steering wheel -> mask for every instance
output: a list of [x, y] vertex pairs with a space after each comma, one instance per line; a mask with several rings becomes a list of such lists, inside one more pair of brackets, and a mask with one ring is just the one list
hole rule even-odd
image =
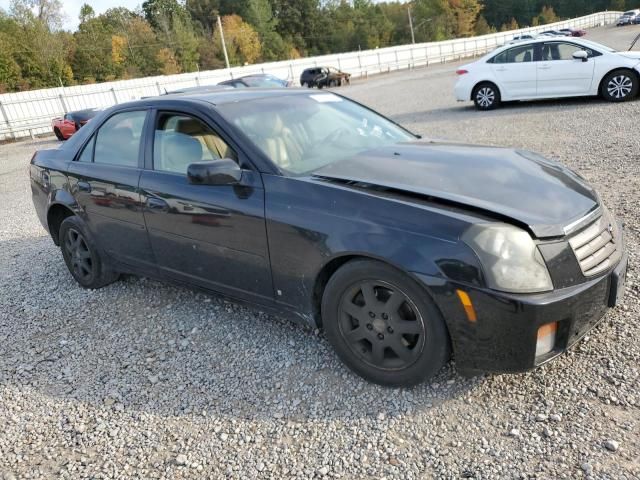
[[338, 140], [343, 137], [352, 134], [346, 127], [341, 127], [329, 133], [324, 139], [316, 143], [321, 144], [329, 142], [330, 143], [339, 143]]

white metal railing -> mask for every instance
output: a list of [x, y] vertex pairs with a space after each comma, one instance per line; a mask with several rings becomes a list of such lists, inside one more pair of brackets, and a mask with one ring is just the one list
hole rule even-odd
[[51, 132], [51, 120], [67, 112], [88, 108], [105, 108], [115, 104], [182, 88], [206, 85], [213, 85], [225, 80], [255, 73], [270, 73], [283, 78], [293, 79], [295, 83], [305, 68], [321, 65], [332, 65], [350, 73], [356, 78], [403, 69], [422, 67], [482, 55], [509, 41], [516, 35], [539, 32], [545, 30], [571, 27], [576, 28], [589, 28], [614, 23], [622, 12], [601, 12], [595, 14], [547, 25], [475, 37], [408, 45], [371, 50], [306, 58], [202, 72], [119, 81], [97, 84], [55, 88], [0, 95], [0, 140], [13, 139]]

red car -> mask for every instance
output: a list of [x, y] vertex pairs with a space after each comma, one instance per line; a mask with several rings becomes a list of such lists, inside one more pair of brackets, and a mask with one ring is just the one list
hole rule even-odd
[[566, 29], [562, 29], [559, 31], [565, 33], [569, 36], [576, 37], [581, 37], [587, 35], [587, 33], [584, 29], [564, 28]]
[[66, 113], [63, 118], [57, 118], [52, 121], [53, 132], [59, 140], [63, 141], [69, 138], [97, 114], [101, 110], [95, 109], [84, 110]]

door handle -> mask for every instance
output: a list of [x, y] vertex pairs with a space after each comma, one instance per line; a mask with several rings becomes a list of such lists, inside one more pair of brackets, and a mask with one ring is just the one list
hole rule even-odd
[[90, 193], [92, 189], [90, 183], [82, 181], [79, 181], [77, 184], [78, 190], [82, 192]]
[[158, 198], [152, 197], [147, 199], [146, 204], [149, 210], [159, 212], [168, 212], [169, 206], [167, 202]]
[[502, 72], [507, 71], [507, 68], [505, 67], [498, 67], [500, 68], [496, 68], [496, 71]]
[[547, 70], [553, 68], [549, 65], [543, 65], [538, 68], [541, 70]]

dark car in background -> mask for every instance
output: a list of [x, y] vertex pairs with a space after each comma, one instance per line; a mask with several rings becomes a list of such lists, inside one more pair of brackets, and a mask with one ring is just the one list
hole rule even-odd
[[564, 28], [566, 29], [560, 29], [559, 31], [564, 33], [569, 36], [576, 37], [582, 37], [586, 35], [587, 35], [587, 31], [582, 29], [568, 28]]
[[83, 110], [66, 113], [63, 117], [52, 120], [52, 125], [53, 131], [57, 138], [62, 141], [68, 139], [90, 120], [95, 117], [100, 110], [98, 109], [86, 109]]
[[337, 87], [350, 84], [351, 75], [341, 71], [333, 67], [315, 67], [311, 68], [308, 68], [303, 71], [300, 78], [300, 86], [312, 88], [316, 87], [320, 89], [327, 87]]
[[292, 86], [292, 82], [288, 80], [284, 80], [269, 74], [256, 74], [242, 77], [221, 82], [218, 85], [230, 86], [236, 88], [284, 88]]
[[351, 369], [371, 381], [392, 386], [413, 385], [434, 375], [453, 354], [459, 372], [517, 372], [531, 369], [559, 355], [585, 335], [622, 298], [627, 263], [622, 228], [583, 178], [560, 164], [528, 151], [426, 141], [358, 103], [330, 92], [311, 93], [301, 89], [246, 89], [161, 97], [118, 105], [102, 113], [58, 149], [38, 151], [32, 158], [29, 172], [36, 214], [57, 245], [72, 276], [83, 288], [99, 288], [116, 280], [121, 273], [139, 274], [204, 289], [287, 314], [314, 328], [322, 328], [338, 355]]

